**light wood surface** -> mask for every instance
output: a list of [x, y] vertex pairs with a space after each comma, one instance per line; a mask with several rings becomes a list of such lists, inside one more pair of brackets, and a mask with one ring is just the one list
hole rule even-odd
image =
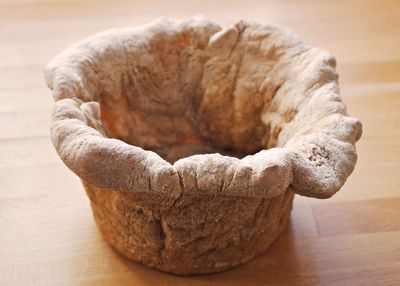
[[[0, 0], [0, 285], [400, 285], [400, 2], [396, 0], [357, 0], [335, 1], [304, 0], [272, 1], [214, 0], [192, 1], [177, 0], [165, 1], [132, 1]], [[53, 103], [50, 92], [45, 86], [42, 74], [43, 66], [51, 57], [81, 38], [110, 27], [143, 24], [160, 16], [185, 17], [203, 13], [222, 24], [227, 24], [241, 18], [281, 24], [294, 30], [310, 43], [330, 50], [337, 56], [342, 94], [351, 114], [361, 119], [364, 125], [364, 134], [358, 145], [359, 161], [356, 169], [343, 188], [333, 199], [319, 200], [297, 197], [289, 227], [267, 252], [243, 266], [220, 274], [189, 277], [180, 277], [153, 271], [123, 258], [104, 243], [93, 221], [89, 204], [78, 179], [63, 165], [52, 147], [49, 137], [49, 121]]]

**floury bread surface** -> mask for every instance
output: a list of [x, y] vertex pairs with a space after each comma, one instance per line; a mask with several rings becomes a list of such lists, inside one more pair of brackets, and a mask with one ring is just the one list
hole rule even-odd
[[339, 93], [334, 57], [325, 50], [309, 46], [285, 28], [246, 21], [224, 28], [204, 18], [195, 18], [180, 21], [161, 19], [142, 27], [113, 29], [83, 40], [60, 54], [47, 65], [45, 72], [47, 84], [53, 91], [55, 103], [51, 128], [52, 140], [59, 155], [68, 167], [81, 178], [91, 201], [95, 219], [106, 241], [126, 256], [156, 269], [179, 274], [211, 273], [223, 270], [245, 262], [265, 250], [278, 236], [287, 224], [294, 194], [323, 198], [328, 198], [337, 192], [353, 170], [357, 159], [354, 143], [361, 137], [361, 122], [348, 115]]

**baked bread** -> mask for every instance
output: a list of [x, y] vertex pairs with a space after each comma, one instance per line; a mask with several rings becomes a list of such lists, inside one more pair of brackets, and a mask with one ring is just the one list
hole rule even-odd
[[357, 159], [355, 143], [361, 136], [361, 122], [348, 115], [339, 94], [335, 58], [328, 51], [305, 44], [301, 39], [284, 28], [242, 20], [230, 27], [224, 28], [204, 18], [180, 20], [161, 19], [142, 27], [112, 29], [82, 40], [53, 59], [45, 68], [45, 78], [55, 100], [51, 129], [52, 140], [59, 155], [66, 165], [81, 178], [90, 200], [96, 222], [106, 241], [125, 256], [153, 268], [177, 274], [195, 274], [216, 272], [244, 263], [266, 249], [279, 235], [288, 223], [294, 194], [319, 198], [329, 198], [339, 190], [354, 168]]

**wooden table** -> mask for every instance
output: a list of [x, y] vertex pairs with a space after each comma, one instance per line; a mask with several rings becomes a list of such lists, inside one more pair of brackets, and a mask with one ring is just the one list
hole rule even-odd
[[[180, 0], [162, 1], [44, 1], [0, 0], [0, 285], [266, 285], [400, 285], [400, 1], [362, 0], [332, 1], [307, 0], [299, 1], [228, 1], [204, 0], [196, 2]], [[355, 171], [341, 191], [331, 200], [319, 200], [296, 197], [290, 226], [267, 252], [245, 265], [220, 274], [190, 277], [178, 277], [151, 270], [123, 258], [104, 243], [93, 221], [88, 201], [77, 178], [64, 166], [56, 154], [49, 138], [49, 120], [53, 103], [50, 92], [45, 86], [42, 74], [43, 65], [53, 56], [79, 39], [110, 27], [143, 24], [159, 16], [185, 17], [197, 14], [205, 14], [223, 24], [231, 23], [240, 17], [281, 24], [294, 30], [310, 43], [327, 48], [337, 56], [343, 97], [351, 114], [361, 119], [364, 125], [364, 134], [358, 145], [359, 161]]]

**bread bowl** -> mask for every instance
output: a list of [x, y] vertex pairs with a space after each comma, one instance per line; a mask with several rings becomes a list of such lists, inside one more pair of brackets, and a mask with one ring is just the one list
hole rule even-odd
[[89, 197], [97, 225], [107, 243], [127, 257], [155, 269], [180, 275], [214, 273], [242, 264], [266, 250], [288, 224], [294, 194], [327, 199], [339, 190], [353, 170], [357, 160], [355, 145], [362, 133], [361, 121], [348, 115], [340, 96], [334, 55], [324, 49], [312, 47], [285, 28], [243, 20], [225, 28], [205, 18], [174, 20], [163, 18], [144, 26], [112, 29], [82, 40], [57, 56], [45, 68], [45, 78], [55, 100], [51, 129], [52, 142], [61, 159], [80, 178]]

